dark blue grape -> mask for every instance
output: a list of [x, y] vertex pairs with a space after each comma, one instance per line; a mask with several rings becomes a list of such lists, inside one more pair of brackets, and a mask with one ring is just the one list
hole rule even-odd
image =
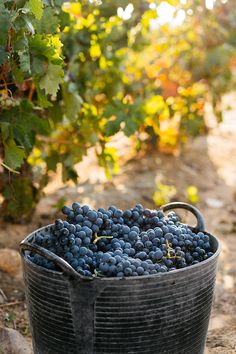
[[73, 255], [75, 255], [75, 256], [79, 254], [79, 252], [80, 248], [76, 245], [74, 245], [71, 249], [71, 253], [72, 251]]
[[135, 256], [140, 259], [143, 260], [144, 260], [148, 257], [147, 256], [146, 252], [142, 252], [144, 251], [136, 253], [136, 255]]
[[84, 205], [83, 207], [82, 205], [82, 210], [84, 215], [86, 215], [89, 211], [90, 209], [88, 205]]
[[75, 237], [75, 245], [80, 247], [82, 243], [82, 240], [81, 239], [77, 237], [76, 239]]
[[55, 228], [58, 230], [62, 229], [64, 226], [63, 221], [60, 219], [56, 219], [55, 222]]
[[66, 206], [63, 206], [62, 210], [63, 214], [68, 215], [69, 215], [69, 214], [72, 210], [72, 209]]
[[73, 259], [73, 254], [70, 252], [66, 252], [64, 256], [64, 259], [69, 262]]

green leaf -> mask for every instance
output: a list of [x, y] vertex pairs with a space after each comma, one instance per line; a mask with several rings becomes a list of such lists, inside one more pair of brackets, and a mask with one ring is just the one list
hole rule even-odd
[[12, 138], [12, 131], [10, 123], [5, 120], [0, 116], [1, 119], [0, 124], [1, 131], [2, 135], [3, 142], [6, 141], [8, 140], [6, 139]]
[[64, 111], [67, 118], [72, 121], [75, 121], [78, 116], [78, 114], [80, 110], [82, 102], [83, 102], [82, 99], [76, 91], [71, 82], [67, 85], [63, 85], [63, 91], [64, 107]]
[[53, 103], [55, 104], [49, 108], [49, 114], [50, 118], [54, 123], [56, 126], [56, 123], [61, 122], [63, 119], [64, 114], [63, 109], [60, 104], [61, 103], [55, 102], [57, 103]]
[[1, 46], [0, 47], [0, 65], [4, 63], [8, 58], [8, 54], [5, 50], [5, 47]]
[[113, 119], [109, 121], [108, 122], [105, 127], [105, 132], [106, 136], [111, 136], [117, 133], [120, 129], [120, 125], [123, 119], [123, 118], [124, 117], [120, 116], [115, 119]]
[[43, 9], [44, 5], [42, 0], [29, 0], [28, 5], [30, 9], [35, 16], [37, 20], [40, 20], [43, 14]]
[[32, 60], [32, 73], [36, 75], [42, 76], [45, 72], [45, 67], [47, 66], [47, 62], [44, 57], [33, 57]]
[[7, 144], [10, 138], [14, 140], [18, 146], [20, 144], [26, 151], [30, 151], [35, 143], [36, 134], [46, 135], [46, 136], [50, 133], [50, 128], [48, 120], [39, 116], [33, 109], [33, 105], [27, 100], [21, 100], [20, 104], [8, 110], [2, 112], [0, 116], [0, 123], [3, 140]]
[[55, 65], [50, 63], [48, 67], [48, 69], [46, 75], [43, 76], [39, 84], [40, 88], [45, 90], [46, 94], [50, 94], [54, 96], [56, 96], [56, 94], [59, 88], [59, 84], [63, 81], [64, 73], [64, 72], [61, 66], [59, 65]]
[[20, 51], [18, 52], [20, 60], [20, 66], [22, 71], [25, 72], [29, 73], [31, 72], [30, 63], [30, 55], [28, 50], [26, 49], [27, 50]]
[[46, 160], [47, 168], [48, 171], [56, 171], [57, 165], [60, 159], [59, 153], [56, 151], [52, 150], [51, 152], [50, 150], [50, 154], [51, 155], [47, 156]]
[[69, 180], [71, 180], [76, 184], [78, 181], [78, 175], [75, 169], [74, 168], [63, 165], [62, 172], [62, 176], [63, 182], [65, 182]]
[[31, 20], [29, 17], [24, 16], [23, 18], [26, 26], [28, 30], [31, 34], [34, 34], [35, 32], [35, 30]]
[[43, 108], [48, 108], [52, 106], [52, 104], [47, 98], [42, 90], [37, 86], [36, 85], [37, 93], [38, 105]]
[[23, 127], [22, 124], [16, 124], [13, 128], [13, 134], [19, 144], [24, 147], [27, 151], [31, 151], [32, 148], [35, 142], [35, 134], [33, 131], [29, 131], [26, 128], [25, 123]]
[[6, 164], [8, 166], [13, 169], [19, 168], [22, 164], [25, 157], [25, 152], [23, 148], [22, 150], [22, 147], [17, 146], [14, 140], [12, 139], [10, 139], [6, 141], [8, 142], [4, 142], [4, 164]]
[[30, 51], [34, 59], [34, 57], [36, 57], [40, 58], [42, 56], [45, 58], [52, 59], [55, 53], [53, 46], [50, 46], [49, 40], [48, 39], [43, 37], [43, 35], [39, 34], [37, 34], [31, 38], [29, 42], [30, 46]]
[[40, 21], [37, 25], [36, 23], [37, 31], [37, 32], [42, 34], [45, 33], [51, 33], [49, 34], [55, 33], [57, 32], [57, 28], [59, 24], [59, 19], [57, 15], [56, 17], [55, 9], [48, 7], [44, 9], [44, 11]]
[[125, 135], [129, 137], [130, 136], [133, 134], [134, 134], [138, 127], [138, 124], [131, 118], [133, 117], [128, 117], [128, 119], [126, 121], [125, 126], [123, 130], [124, 130]]
[[3, 11], [0, 12], [0, 45], [5, 46], [7, 45], [8, 35], [8, 31], [10, 27], [10, 17], [8, 12], [3, 10]]
[[106, 177], [108, 179], [110, 179], [112, 175], [113, 174], [117, 174], [119, 171], [118, 161], [118, 157], [116, 153], [116, 149], [112, 147], [102, 147], [102, 151], [101, 154], [97, 154], [99, 165], [103, 167], [105, 171]]
[[24, 75], [20, 69], [17, 64], [13, 59], [11, 62], [11, 68], [14, 79], [18, 84], [22, 84], [24, 80]]

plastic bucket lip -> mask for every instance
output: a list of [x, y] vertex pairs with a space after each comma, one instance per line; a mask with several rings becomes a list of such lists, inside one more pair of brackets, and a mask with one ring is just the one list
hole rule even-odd
[[[78, 273], [78, 278], [82, 280], [91, 281], [103, 281], [108, 282], [120, 280], [118, 281], [130, 280], [128, 281], [137, 280], [150, 279], [163, 277], [167, 277], [171, 275], [183, 273], [193, 269], [197, 269], [208, 263], [212, 261], [219, 256], [221, 250], [221, 246], [219, 241], [217, 238], [206, 231], [203, 231], [203, 233], [207, 234], [216, 245], [216, 250], [211, 257], [205, 260], [193, 265], [187, 266], [187, 267], [174, 270], [167, 272], [162, 272], [155, 274], [137, 276], [123, 277], [96, 277], [90, 278], [83, 276]], [[45, 270], [46, 273], [54, 274], [57, 275], [57, 274], [64, 275], [63, 271], [57, 271], [51, 270], [41, 266], [35, 264], [27, 258], [24, 253], [24, 260], [28, 262], [33, 265], [36, 269], [39, 268]], [[27, 241], [31, 241], [35, 234], [48, 228], [50, 229], [54, 224], [50, 224], [37, 229], [31, 233], [21, 242]], [[195, 228], [187, 225], [190, 229], [195, 230]]]

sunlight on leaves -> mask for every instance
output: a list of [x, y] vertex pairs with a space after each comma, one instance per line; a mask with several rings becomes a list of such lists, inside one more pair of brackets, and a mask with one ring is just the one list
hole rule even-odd
[[164, 204], [169, 203], [176, 194], [177, 192], [176, 187], [173, 185], [168, 185], [157, 182], [155, 191], [153, 195], [153, 200], [155, 204], [155, 205], [160, 206]]
[[186, 189], [187, 200], [193, 204], [196, 204], [199, 200], [198, 188], [195, 186], [191, 186], [193, 185], [189, 186]]

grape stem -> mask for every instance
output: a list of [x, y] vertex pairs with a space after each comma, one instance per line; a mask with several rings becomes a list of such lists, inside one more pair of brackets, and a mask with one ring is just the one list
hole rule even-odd
[[96, 277], [104, 277], [104, 275], [100, 272], [99, 272], [95, 269], [94, 268], [94, 272], [93, 276]]
[[170, 253], [170, 247], [169, 242], [170, 241], [166, 240], [167, 254], [167, 258], [170, 259], [180, 259], [183, 257], [179, 256], [175, 256], [177, 255], [171, 256]]
[[107, 236], [105, 235], [97, 236], [97, 234], [95, 234], [95, 238], [93, 242], [94, 244], [98, 241], [103, 238], [111, 239], [114, 237], [112, 236]]

